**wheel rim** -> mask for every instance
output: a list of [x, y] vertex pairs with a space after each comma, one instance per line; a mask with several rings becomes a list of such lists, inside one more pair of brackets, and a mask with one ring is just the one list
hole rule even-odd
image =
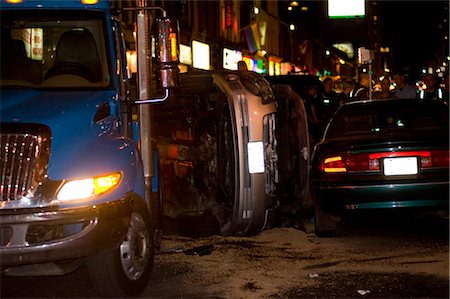
[[125, 275], [131, 280], [138, 280], [142, 275], [146, 269], [150, 259], [151, 245], [151, 240], [150, 235], [144, 220], [140, 214], [136, 213], [132, 213], [130, 221], [130, 226], [124, 241], [120, 246], [120, 252], [121, 262]]

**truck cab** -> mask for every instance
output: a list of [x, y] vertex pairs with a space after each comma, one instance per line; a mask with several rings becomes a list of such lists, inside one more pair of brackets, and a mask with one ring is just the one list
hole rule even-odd
[[0, 258], [2, 275], [50, 275], [65, 274], [86, 263], [95, 289], [100, 295], [123, 297], [139, 293], [145, 286], [151, 273], [155, 246], [155, 226], [151, 213], [152, 198], [158, 198], [159, 189], [151, 189], [144, 174], [142, 153], [137, 136], [133, 133], [130, 108], [128, 72], [119, 19], [111, 14], [111, 2], [99, 1], [1, 1], [1, 145]]

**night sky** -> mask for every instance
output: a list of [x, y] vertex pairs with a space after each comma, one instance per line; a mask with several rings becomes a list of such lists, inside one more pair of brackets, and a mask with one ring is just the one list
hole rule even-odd
[[414, 74], [421, 67], [447, 56], [449, 41], [443, 38], [449, 35], [449, 25], [448, 21], [449, 15], [448, 7], [449, 1], [382, 1], [381, 4], [384, 23], [382, 29], [386, 42], [390, 44], [394, 59], [394, 64], [398, 69], [409, 70]]
[[299, 9], [289, 12], [285, 9], [291, 1], [282, 0], [279, 9], [280, 18], [286, 22], [298, 24], [297, 40], [316, 38], [328, 44], [348, 41], [353, 42], [355, 50], [361, 46], [368, 48], [367, 41], [370, 29], [367, 25], [367, 20], [371, 14], [377, 14], [381, 33], [381, 46], [390, 48], [392, 60], [391, 71], [399, 71], [407, 73], [411, 78], [420, 76], [421, 68], [436, 60], [441, 60], [449, 55], [449, 39], [445, 40], [444, 36], [449, 36], [449, 0], [416, 1], [406, 0], [402, 1], [384, 0], [366, 0], [366, 19], [329, 19], [327, 15], [327, 0], [297, 0], [299, 7], [308, 5], [309, 11], [303, 12]]

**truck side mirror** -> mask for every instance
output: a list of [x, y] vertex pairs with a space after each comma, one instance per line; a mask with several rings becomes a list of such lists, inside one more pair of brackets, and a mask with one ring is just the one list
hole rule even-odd
[[157, 75], [161, 81], [161, 87], [164, 89], [169, 89], [179, 87], [179, 71], [178, 67], [179, 59], [179, 43], [178, 36], [179, 30], [178, 25], [178, 21], [164, 17], [157, 19], [156, 57], [158, 70]]

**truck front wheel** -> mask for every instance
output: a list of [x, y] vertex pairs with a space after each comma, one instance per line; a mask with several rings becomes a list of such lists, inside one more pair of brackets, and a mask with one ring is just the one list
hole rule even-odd
[[154, 257], [154, 236], [153, 226], [150, 215], [145, 208], [133, 210], [128, 231], [121, 245], [116, 249], [100, 253], [94, 256], [88, 258], [87, 266], [91, 281], [95, 290], [100, 296], [105, 297], [123, 298], [138, 295], [147, 285], [153, 265]]

